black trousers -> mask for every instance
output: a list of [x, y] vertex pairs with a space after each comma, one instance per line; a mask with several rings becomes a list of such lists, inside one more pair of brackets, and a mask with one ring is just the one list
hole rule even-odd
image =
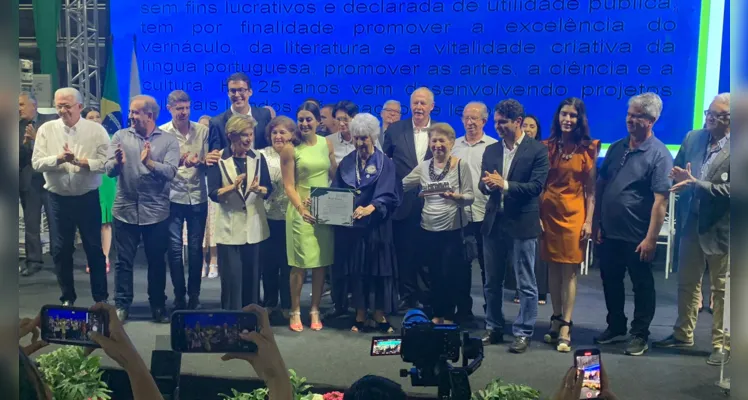
[[428, 269], [431, 287], [431, 303], [433, 311], [433, 317], [454, 320], [456, 306], [461, 295], [460, 291], [455, 285], [464, 274], [466, 267], [462, 254], [462, 244], [459, 230], [434, 232], [421, 229], [422, 245], [435, 250], [422, 252], [424, 263]]
[[115, 217], [113, 221], [114, 235], [114, 244], [117, 254], [117, 261], [115, 265], [115, 283], [116, 289], [115, 304], [117, 308], [129, 309], [134, 297], [133, 270], [134, 261], [141, 238], [142, 240], [148, 267], [147, 277], [148, 281], [148, 295], [151, 308], [157, 308], [164, 307], [167, 299], [165, 292], [166, 282], [166, 254], [168, 247], [168, 232], [169, 220], [167, 219], [158, 223], [147, 225], [128, 224], [119, 220]]
[[[461, 269], [458, 283], [457, 312], [458, 315], [472, 315], [473, 300], [471, 295], [472, 283], [472, 263], [466, 263], [465, 268]], [[481, 289], [485, 283], [485, 272], [483, 252], [483, 236], [481, 233], [482, 222], [471, 222], [464, 228], [465, 236], [474, 236], [477, 242], [478, 254], [478, 260], [481, 271], [482, 284]]]
[[106, 272], [106, 259], [103, 253], [101, 239], [101, 213], [98, 190], [93, 190], [83, 195], [77, 196], [65, 196], [49, 193], [48, 203], [49, 207], [48, 216], [50, 223], [51, 252], [59, 285], [62, 293], [60, 300], [74, 302], [77, 298], [74, 285], [73, 268], [73, 256], [75, 249], [75, 234], [77, 228], [80, 232], [90, 271], [90, 283], [93, 298], [95, 302], [106, 301], [108, 298]]
[[[48, 207], [48, 192], [42, 186], [33, 186], [28, 190], [19, 192], [20, 201], [23, 211], [25, 241], [24, 245], [26, 258], [26, 264], [27, 268], [41, 268], [43, 264], [42, 254], [43, 255], [41, 239], [42, 211], [43, 206]], [[46, 213], [49, 214], [49, 209]]]
[[[186, 295], [189, 295], [190, 299], [198, 299], [200, 294], [203, 257], [202, 247], [208, 211], [206, 203], [191, 205], [174, 203], [170, 205], [168, 258], [170, 275], [174, 289], [175, 300], [184, 301]], [[187, 251], [188, 273], [187, 283], [185, 283], [185, 277], [183, 253], [183, 227], [186, 220], [187, 226]]]
[[263, 292], [264, 296], [263, 303], [265, 307], [278, 307], [280, 298], [280, 305], [282, 309], [291, 309], [290, 282], [290, 266], [288, 265], [286, 245], [285, 224], [285, 220], [274, 220], [268, 219], [268, 223], [270, 234], [269, 238], [261, 243], [262, 279]]
[[428, 288], [428, 283], [419, 247], [422, 242], [420, 222], [420, 212], [415, 216], [410, 216], [403, 220], [397, 221], [393, 220], [393, 235], [398, 267], [398, 275], [399, 279], [398, 286], [401, 301], [411, 302], [420, 301], [424, 304], [429, 300], [419, 285], [419, 278]]
[[220, 267], [221, 297], [222, 308], [226, 310], [240, 310], [245, 306], [252, 304], [259, 304], [260, 290], [260, 276], [259, 253], [261, 243], [256, 244], [230, 245], [217, 244], [218, 263]]
[[644, 339], [649, 337], [649, 327], [655, 314], [656, 302], [655, 286], [651, 263], [641, 261], [639, 253], [634, 252], [638, 244], [619, 240], [605, 239], [600, 246], [600, 266], [605, 300], [608, 312], [607, 318], [608, 328], [617, 333], [624, 333], [627, 329], [627, 318], [624, 312], [625, 296], [624, 278], [627, 270], [633, 286], [635, 308], [633, 320], [631, 324], [630, 334]]

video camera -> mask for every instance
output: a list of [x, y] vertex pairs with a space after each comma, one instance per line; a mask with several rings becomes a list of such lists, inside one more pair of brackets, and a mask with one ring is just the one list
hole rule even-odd
[[[460, 332], [458, 324], [434, 324], [420, 309], [410, 309], [404, 317], [400, 336], [373, 337], [371, 355], [376, 356], [400, 354], [403, 361], [414, 364], [412, 369], [401, 369], [400, 374], [403, 378], [410, 376], [412, 386], [438, 387], [438, 398], [445, 400], [470, 400], [471, 392], [468, 377], [480, 367], [483, 359], [483, 345], [479, 338], [470, 338], [468, 332]], [[462, 367], [450, 365], [460, 359], [462, 349]]]

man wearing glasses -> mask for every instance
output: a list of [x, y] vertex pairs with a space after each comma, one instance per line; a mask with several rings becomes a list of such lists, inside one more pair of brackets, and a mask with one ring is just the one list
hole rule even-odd
[[389, 100], [384, 103], [381, 113], [382, 122], [382, 126], [379, 138], [379, 142], [380, 148], [384, 143], [384, 134], [391, 124], [400, 120], [401, 118], [401, 104], [396, 100]]
[[671, 336], [653, 344], [657, 347], [670, 348], [684, 348], [694, 346], [693, 332], [698, 318], [698, 310], [702, 302], [701, 293], [702, 276], [708, 265], [713, 301], [712, 344], [713, 350], [706, 363], [710, 365], [720, 365], [723, 361], [727, 363], [730, 358], [729, 336], [725, 335], [723, 324], [726, 278], [729, 267], [728, 263], [730, 222], [730, 93], [724, 93], [715, 97], [706, 113], [706, 128], [688, 133], [676, 157], [671, 175], [676, 183], [670, 191], [679, 193], [677, 226], [681, 229], [680, 245], [679, 249], [682, 266], [679, 271], [678, 296], [678, 317]]
[[243, 73], [234, 73], [227, 79], [227, 93], [232, 105], [229, 110], [211, 119], [209, 126], [209, 149], [211, 152], [215, 150], [219, 151], [227, 147], [229, 143], [228, 139], [225, 133], [225, 127], [230, 117], [236, 114], [240, 114], [252, 116], [257, 122], [255, 130], [253, 149], [259, 150], [269, 146], [265, 137], [265, 128], [272, 118], [271, 113], [268, 109], [261, 107], [257, 107], [250, 105], [249, 100], [253, 93], [251, 83], [249, 77]]
[[[611, 145], [598, 174], [595, 214], [593, 225], [593, 236], [600, 247], [600, 264], [605, 300], [608, 312], [607, 319], [608, 327], [601, 335], [595, 338], [595, 343], [608, 344], [629, 339], [624, 353], [634, 356], [643, 355], [648, 349], [649, 327], [654, 316], [656, 305], [656, 296], [652, 265], [656, 250], [657, 240], [666, 214], [671, 180], [669, 175], [673, 167], [672, 155], [663, 143], [654, 136], [653, 127], [662, 112], [662, 100], [656, 93], [643, 93], [629, 99], [626, 123], [629, 135]], [[625, 299], [624, 280], [627, 270], [633, 285], [635, 308], [629, 338], [627, 334], [627, 319], [624, 311]]]

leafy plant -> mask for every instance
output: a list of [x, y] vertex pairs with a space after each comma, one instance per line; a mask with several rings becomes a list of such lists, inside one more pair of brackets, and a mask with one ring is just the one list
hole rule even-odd
[[499, 379], [497, 379], [490, 382], [485, 389], [474, 392], [472, 396], [472, 400], [536, 400], [540, 398], [540, 392], [528, 386], [523, 385], [509, 384], [505, 383]]
[[39, 356], [37, 359], [42, 377], [49, 387], [55, 400], [79, 400], [83, 399], [96, 400], [109, 400], [111, 391], [102, 379], [103, 371], [100, 367], [100, 356], [85, 356], [83, 348], [74, 346], [66, 346], [49, 353]]
[[249, 393], [242, 393], [232, 388], [232, 396], [224, 394], [218, 394], [222, 399], [231, 400], [265, 400], [268, 395], [268, 388], [258, 388]]
[[307, 383], [307, 379], [304, 377], [298, 376], [296, 372], [292, 369], [289, 369], [290, 381], [292, 386], [293, 392], [294, 400], [303, 400], [304, 396], [308, 395], [313, 386]]

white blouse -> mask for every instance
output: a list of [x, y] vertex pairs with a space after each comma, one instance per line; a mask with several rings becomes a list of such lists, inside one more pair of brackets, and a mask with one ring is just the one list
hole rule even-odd
[[[269, 230], [264, 205], [263, 196], [256, 193], [249, 193], [248, 187], [254, 176], [262, 177], [261, 172], [260, 154], [253, 158], [248, 154], [246, 160], [246, 174], [248, 181], [243, 193], [233, 192], [219, 203], [216, 213], [214, 238], [217, 244], [228, 245], [234, 245], [255, 244], [263, 241], [269, 237]], [[237, 179], [236, 166], [232, 157], [219, 160], [218, 166], [221, 170], [221, 188], [231, 184]]]
[[289, 200], [285, 192], [282, 176], [280, 154], [271, 147], [268, 147], [258, 151], [265, 156], [272, 184], [273, 191], [267, 200], [265, 200], [265, 208], [267, 212], [267, 218], [271, 220], [285, 220], [285, 217]]
[[[452, 165], [442, 181], [448, 182], [454, 192], [462, 194], [463, 198], [457, 201], [443, 198], [438, 195], [431, 195], [425, 196], [425, 203], [422, 211], [421, 228], [430, 231], [451, 231], [461, 228], [458, 208], [462, 213], [462, 228], [470, 222], [464, 208], [472, 204], [474, 200], [474, 194], [470, 169], [466, 163], [459, 160], [461, 176], [458, 177], [458, 165]], [[403, 186], [405, 191], [434, 182], [429, 176], [429, 165], [432, 160], [426, 160], [417, 165], [410, 174], [403, 178]], [[441, 174], [442, 169], [434, 168], [434, 173]]]

